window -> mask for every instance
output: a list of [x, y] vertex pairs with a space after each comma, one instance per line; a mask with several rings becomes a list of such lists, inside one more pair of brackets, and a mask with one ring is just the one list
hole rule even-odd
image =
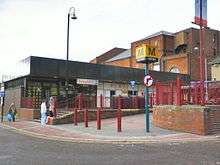
[[170, 72], [175, 73], [180, 73], [180, 70], [176, 67], [174, 67], [170, 69]]
[[137, 91], [128, 91], [128, 96], [132, 96], [133, 94], [133, 96], [137, 95]]
[[157, 63], [153, 63], [153, 70], [156, 71], [160, 71], [160, 67], [159, 62], [155, 62]]
[[187, 47], [187, 45], [185, 44], [184, 44], [177, 46], [175, 49], [175, 54], [184, 53], [186, 53]]
[[112, 90], [110, 92], [110, 96], [115, 96], [116, 94], [116, 92]]

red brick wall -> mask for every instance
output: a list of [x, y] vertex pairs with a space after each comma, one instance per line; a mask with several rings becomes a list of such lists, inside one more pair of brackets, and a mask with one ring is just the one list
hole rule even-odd
[[[211, 108], [206, 108], [199, 106], [191, 106], [187, 105], [189, 106], [156, 106], [153, 111], [153, 124], [156, 126], [163, 128], [180, 131], [192, 133], [202, 135], [212, 134], [218, 132], [218, 128], [220, 133], [220, 125], [216, 125], [214, 124], [220, 122], [220, 118], [215, 117], [211, 119], [213, 111]], [[220, 116], [220, 109], [217, 111], [215, 111], [215, 116]], [[214, 131], [210, 131], [213, 130], [214, 128]]]
[[18, 115], [20, 119], [25, 120], [31, 120], [36, 119], [40, 117], [40, 110], [33, 109], [23, 108], [19, 108], [18, 111]]

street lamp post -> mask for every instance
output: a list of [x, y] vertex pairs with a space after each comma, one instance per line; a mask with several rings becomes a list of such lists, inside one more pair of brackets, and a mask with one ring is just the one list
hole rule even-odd
[[70, 7], [68, 14], [68, 18], [67, 29], [67, 45], [66, 60], [66, 71], [65, 82], [66, 98], [66, 107], [68, 110], [68, 83], [69, 85], [68, 80], [68, 70], [69, 54], [69, 32], [70, 22], [70, 18], [73, 19], [77, 19], [76, 15], [75, 14], [75, 9], [74, 7]]

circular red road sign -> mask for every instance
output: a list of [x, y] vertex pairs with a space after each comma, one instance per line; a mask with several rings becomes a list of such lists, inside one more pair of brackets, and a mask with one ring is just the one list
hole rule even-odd
[[148, 87], [150, 87], [153, 83], [153, 79], [150, 75], [146, 75], [144, 78], [144, 84]]

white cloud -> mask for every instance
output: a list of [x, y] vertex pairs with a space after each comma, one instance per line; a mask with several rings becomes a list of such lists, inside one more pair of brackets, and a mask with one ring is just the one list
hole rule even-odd
[[[161, 0], [119, 0], [115, 1], [109, 0], [6, 0], [0, 0], [0, 55], [1, 59], [0, 74], [6, 71], [6, 67], [12, 67], [12, 64], [31, 55], [36, 56], [42, 56], [54, 58], [66, 58], [66, 41], [67, 19], [67, 14], [70, 6], [74, 6], [76, 9], [77, 20], [71, 20], [70, 25], [70, 59], [74, 60], [87, 62], [90, 60], [114, 47], [122, 47], [129, 48], [131, 42], [145, 37], [160, 30], [165, 30], [173, 32], [192, 26], [191, 22], [194, 17], [194, 1], [190, 0], [171, 0], [167, 1]], [[211, 28], [220, 29], [220, 21], [217, 17], [218, 6], [220, 6], [220, 2], [212, 0], [208, 1], [208, 22]]]

